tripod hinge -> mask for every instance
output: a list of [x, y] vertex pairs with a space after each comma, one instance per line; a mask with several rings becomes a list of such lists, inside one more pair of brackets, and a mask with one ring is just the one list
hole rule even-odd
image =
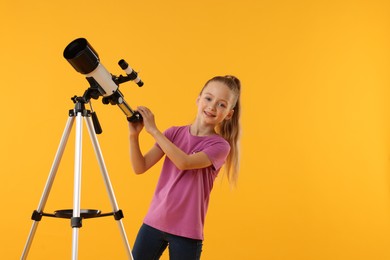
[[124, 214], [123, 214], [122, 210], [118, 210], [118, 211], [113, 213], [115, 220], [119, 220], [123, 218], [124, 218]]
[[78, 228], [82, 227], [82, 217], [72, 217], [71, 220], [71, 227], [73, 228], [77, 227], [75, 228]]
[[84, 117], [88, 117], [90, 115], [90, 111], [85, 109], [73, 109], [68, 111], [70, 112], [68, 113], [69, 117], [73, 117], [77, 116], [77, 113], [80, 112], [82, 113], [80, 114]]
[[40, 221], [42, 219], [43, 213], [41, 213], [36, 210], [34, 210], [32, 214], [31, 219], [35, 221]]

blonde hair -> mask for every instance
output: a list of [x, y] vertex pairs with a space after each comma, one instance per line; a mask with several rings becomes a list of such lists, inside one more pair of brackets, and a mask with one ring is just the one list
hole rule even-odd
[[220, 135], [230, 144], [230, 152], [226, 159], [225, 170], [230, 184], [235, 185], [237, 184], [239, 168], [240, 151], [239, 150], [240, 128], [240, 102], [241, 84], [239, 79], [234, 76], [230, 75], [224, 76], [218, 76], [214, 77], [207, 81], [201, 92], [202, 93], [204, 88], [211, 82], [217, 81], [222, 83], [226, 85], [235, 95], [235, 99], [232, 108], [234, 112], [231, 119], [225, 120], [218, 126], [217, 130]]

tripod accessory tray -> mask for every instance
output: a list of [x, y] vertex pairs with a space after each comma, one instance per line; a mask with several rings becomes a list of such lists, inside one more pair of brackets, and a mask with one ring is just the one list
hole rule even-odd
[[[103, 213], [99, 210], [93, 209], [80, 209], [80, 218], [93, 218], [109, 216], [114, 216], [114, 219], [117, 220], [124, 218], [123, 210], [119, 209], [119, 210], [115, 212]], [[37, 210], [34, 210], [31, 217], [32, 220], [39, 221], [41, 220], [43, 216], [50, 217], [71, 219], [73, 216], [73, 209], [67, 209], [63, 210], [55, 210], [54, 214], [42, 212], [38, 212]]]
[[[101, 215], [101, 211], [100, 210], [90, 209], [81, 209], [80, 212], [80, 217], [83, 218], [93, 218], [98, 217]], [[54, 216], [60, 218], [67, 218], [69, 219], [73, 217], [73, 210], [71, 209], [67, 209], [63, 210], [58, 210], [54, 212]]]
[[82, 226], [82, 219], [85, 218], [90, 218], [99, 217], [101, 213], [100, 210], [84, 209], [80, 209], [80, 217], [73, 217], [73, 209], [67, 209], [63, 210], [58, 210], [54, 212], [54, 216], [60, 218], [64, 218], [71, 219], [71, 224], [72, 228], [78, 227], [77, 228], [83, 227]]
[[71, 219], [71, 226], [74, 227], [82, 227], [82, 219], [93, 218], [110, 216], [114, 216], [114, 219], [117, 220], [124, 218], [124, 216], [123, 211], [119, 209], [119, 210], [115, 212], [103, 213], [99, 210], [93, 209], [80, 209], [80, 217], [73, 217], [73, 209], [66, 209], [62, 210], [58, 210], [54, 211], [54, 214], [50, 213], [39, 212], [35, 210], [33, 212], [31, 219], [36, 221], [40, 221], [44, 215], [45, 216], [47, 217], [62, 218]]

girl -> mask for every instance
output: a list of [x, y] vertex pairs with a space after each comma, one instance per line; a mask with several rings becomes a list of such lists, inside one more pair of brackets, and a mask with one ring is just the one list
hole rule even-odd
[[[204, 221], [208, 206], [210, 193], [215, 179], [222, 166], [226, 160], [226, 170], [229, 181], [234, 184], [237, 180], [239, 151], [238, 146], [239, 137], [240, 97], [240, 82], [235, 76], [217, 76], [207, 81], [196, 101], [198, 108], [196, 118], [191, 125], [170, 128], [163, 133], [157, 128], [153, 114], [148, 108], [141, 106], [137, 108], [143, 119], [143, 123], [129, 123], [130, 139], [130, 157], [135, 174], [142, 174], [155, 164], [165, 155], [165, 159], [151, 205], [137, 236], [133, 250], [133, 256], [135, 260], [158, 260], [168, 245], [171, 260], [184, 260], [200, 259], [202, 248]], [[155, 139], [156, 143], [144, 156], [141, 151], [139, 144], [139, 135], [143, 127]]]

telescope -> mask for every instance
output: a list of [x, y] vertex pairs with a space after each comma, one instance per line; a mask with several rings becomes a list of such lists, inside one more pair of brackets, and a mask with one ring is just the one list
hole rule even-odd
[[[98, 54], [85, 38], [80, 38], [71, 42], [65, 49], [63, 55], [66, 60], [79, 72], [84, 75], [90, 84], [90, 87], [85, 91], [83, 96], [75, 96], [71, 98], [75, 104], [74, 109], [69, 110], [69, 116], [54, 160], [42, 195], [37, 209], [33, 211], [31, 219], [34, 220], [20, 260], [26, 260], [30, 248], [39, 223], [43, 217], [65, 218], [70, 219], [70, 223], [72, 228], [72, 260], [78, 260], [78, 244], [79, 230], [82, 226], [83, 219], [100, 217], [113, 216], [119, 227], [128, 258], [133, 260], [132, 254], [122, 220], [124, 216], [122, 211], [118, 206], [96, 134], [102, 133], [96, 114], [92, 109], [91, 98], [96, 99], [103, 95], [103, 103], [106, 104], [118, 105], [127, 117], [128, 121], [133, 122], [141, 121], [142, 117], [137, 111], [133, 111], [125, 101], [123, 95], [119, 90], [119, 84], [132, 80], [140, 87], [144, 84], [143, 83], [136, 72], [132, 70], [124, 60], [119, 60], [119, 66], [125, 71], [127, 75], [118, 77], [110, 74], [100, 62]], [[112, 207], [112, 212], [103, 213], [99, 210], [93, 209], [81, 209], [81, 184], [82, 162], [82, 151], [83, 123], [85, 120], [101, 173], [102, 174]], [[69, 138], [74, 122], [76, 122], [75, 129], [75, 151], [74, 174], [73, 205], [73, 209], [67, 209], [57, 210], [53, 213], [44, 212], [44, 208], [46, 203]], [[85, 108], [85, 103], [89, 103], [91, 110]]]
[[64, 49], [63, 56], [73, 67], [76, 71], [84, 75], [90, 84], [90, 86], [85, 92], [82, 98], [87, 102], [89, 102], [90, 98], [97, 99], [101, 96], [103, 96], [102, 100], [103, 104], [107, 104], [118, 105], [126, 116], [128, 121], [133, 122], [142, 121], [142, 116], [136, 111], [132, 110], [125, 100], [123, 95], [119, 89], [119, 84], [132, 80], [140, 87], [142, 87], [144, 83], [139, 77], [137, 72], [132, 69], [125, 60], [121, 59], [118, 63], [120, 67], [124, 70], [127, 75], [118, 77], [109, 73], [100, 61], [98, 53], [93, 48], [85, 38], [78, 38], [73, 41]]

